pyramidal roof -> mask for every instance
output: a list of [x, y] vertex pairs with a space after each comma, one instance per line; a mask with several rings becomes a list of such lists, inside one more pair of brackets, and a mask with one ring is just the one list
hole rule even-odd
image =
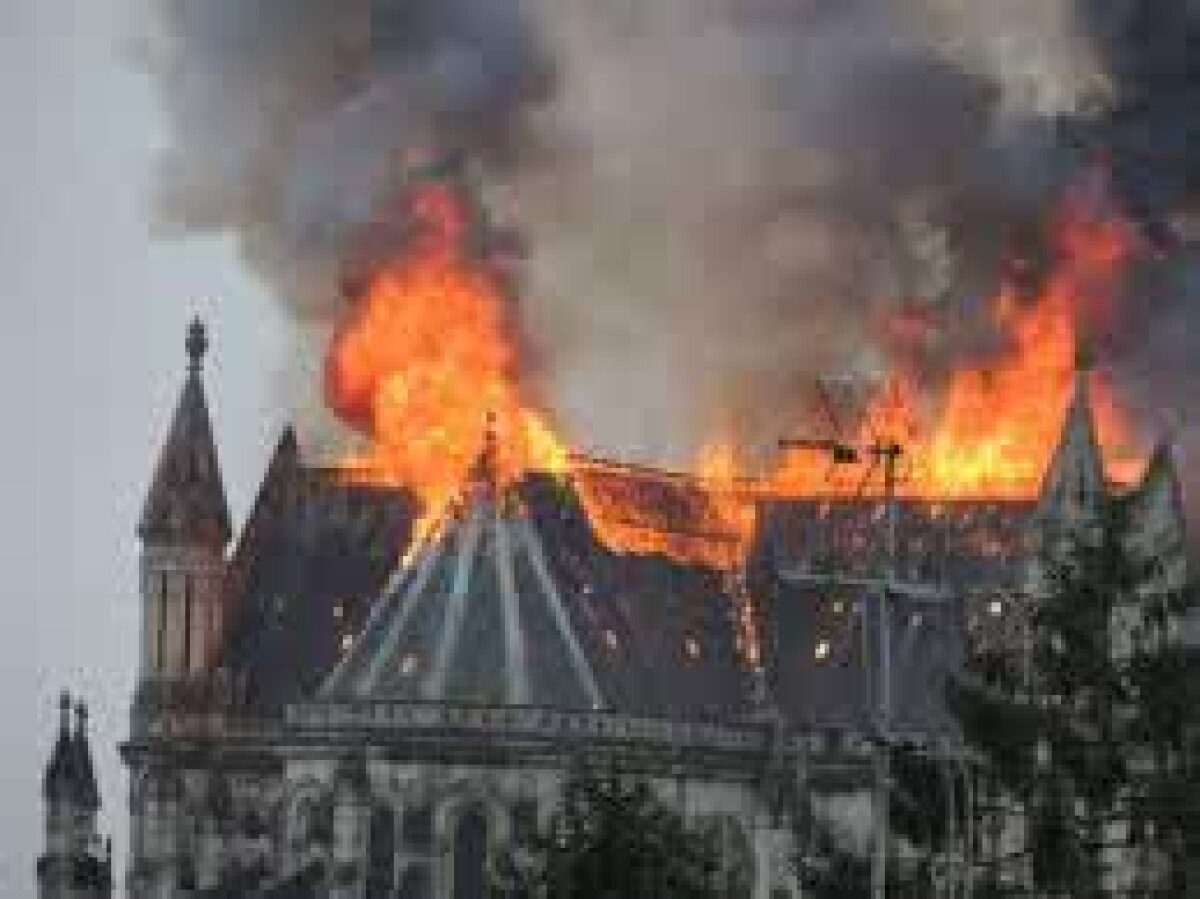
[[189, 327], [186, 343], [189, 360], [187, 377], [145, 502], [138, 532], [143, 539], [226, 544], [232, 535], [231, 520], [219, 467], [214, 437], [201, 377], [202, 361], [208, 345], [204, 325], [196, 318]]
[[[415, 554], [378, 601], [360, 634], [322, 688], [323, 695], [456, 703], [592, 709], [605, 705], [598, 680], [577, 634], [537, 529], [515, 491], [498, 491], [486, 477], [477, 476], [463, 501], [449, 513], [438, 533]], [[492, 469], [485, 463], [476, 468], [485, 475]]]
[[48, 800], [71, 800], [75, 796], [78, 777], [77, 759], [70, 729], [70, 697], [65, 692], [60, 699], [60, 722], [59, 731], [43, 776], [43, 796]]
[[1067, 411], [1060, 440], [1043, 481], [1041, 492], [1041, 513], [1043, 517], [1060, 515], [1087, 516], [1097, 513], [1107, 494], [1104, 465], [1092, 408], [1089, 383], [1091, 370], [1083, 357], [1077, 366], [1074, 395]]
[[1182, 562], [1186, 562], [1185, 514], [1181, 484], [1171, 447], [1166, 443], [1160, 443], [1151, 455], [1142, 478], [1135, 488], [1121, 498], [1126, 517], [1126, 547], [1146, 561], [1156, 559], [1164, 565], [1168, 554], [1177, 554]]

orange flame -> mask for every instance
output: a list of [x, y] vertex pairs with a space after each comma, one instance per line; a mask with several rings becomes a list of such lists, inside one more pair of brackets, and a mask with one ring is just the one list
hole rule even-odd
[[[1004, 352], [988, 365], [955, 370], [937, 408], [931, 414], [920, 406], [922, 393], [915, 379], [903, 373], [893, 374], [870, 408], [855, 439], [864, 443], [883, 438], [901, 443], [906, 454], [899, 491], [914, 498], [1025, 499], [1035, 497], [1059, 438], [1064, 414], [1075, 389], [1077, 357], [1085, 340], [1078, 328], [1103, 316], [1115, 281], [1137, 249], [1130, 229], [1118, 218], [1091, 216], [1078, 201], [1070, 202], [1056, 228], [1057, 264], [1038, 296], [1025, 300], [1012, 285], [1002, 290], [989, 305], [992, 324], [1008, 340]], [[1131, 427], [1118, 408], [1111, 389], [1098, 373], [1090, 374], [1092, 403], [1109, 476], [1123, 482], [1135, 477], [1142, 459]], [[791, 453], [770, 480], [773, 492], [796, 495], [844, 495], [862, 486], [869, 492], [879, 492], [880, 479], [863, 482], [863, 470], [838, 471], [804, 453]]]
[[[489, 417], [497, 423], [494, 475], [502, 487], [534, 469], [569, 475], [599, 539], [613, 551], [661, 556], [731, 572], [743, 563], [754, 534], [757, 501], [768, 497], [877, 495], [882, 481], [859, 465], [835, 466], [809, 452], [788, 453], [774, 470], [753, 478], [742, 475], [735, 440], [718, 440], [701, 451], [689, 476], [570, 457], [548, 422], [519, 389], [519, 356], [501, 275], [478, 248], [480, 223], [459, 187], [439, 182], [416, 187], [410, 198], [412, 234], [401, 254], [375, 270], [328, 350], [325, 387], [329, 405], [343, 419], [371, 436], [369, 448], [344, 462], [347, 476], [408, 486], [423, 500], [425, 517], [417, 534], [425, 535], [468, 482], [486, 444]], [[894, 372], [872, 402], [853, 441], [897, 440], [905, 450], [900, 490], [904, 495], [931, 499], [1026, 499], [1035, 496], [1056, 443], [1074, 385], [1079, 321], [1103, 315], [1112, 284], [1137, 249], [1130, 230], [1118, 219], [1090, 214], [1085, 204], [1071, 202], [1055, 229], [1057, 265], [1035, 298], [1007, 286], [989, 305], [993, 325], [1006, 339], [1006, 347], [985, 366], [965, 367], [953, 373], [938, 403], [931, 407], [915, 374]], [[1093, 375], [1098, 428], [1112, 477], [1130, 478], [1139, 463], [1125, 452], [1133, 434], [1103, 380]]]
[[663, 556], [683, 563], [698, 564], [721, 570], [733, 570], [744, 560], [755, 532], [757, 484], [741, 475], [732, 442], [706, 446], [698, 457], [693, 474], [680, 474], [579, 457], [572, 461], [572, 480], [598, 539], [615, 552]]
[[504, 485], [531, 469], [562, 471], [567, 456], [544, 417], [525, 404], [518, 386], [516, 345], [504, 316], [506, 304], [499, 276], [481, 259], [472, 259], [468, 250], [472, 224], [466, 204], [453, 186], [439, 183], [418, 187], [409, 203], [415, 232], [404, 253], [374, 272], [361, 296], [355, 298], [350, 317], [335, 335], [325, 364], [326, 401], [341, 418], [368, 432], [372, 440], [366, 452], [345, 461], [348, 476], [405, 486], [419, 494], [426, 515], [418, 533], [425, 534], [468, 480], [485, 447], [490, 419], [496, 429], [495, 476]]

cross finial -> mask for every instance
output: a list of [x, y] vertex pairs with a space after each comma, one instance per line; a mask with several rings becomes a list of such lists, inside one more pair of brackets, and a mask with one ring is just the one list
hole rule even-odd
[[208, 348], [208, 340], [205, 325], [198, 316], [193, 319], [188, 328], [185, 346], [189, 359], [189, 371], [196, 374], [200, 371], [203, 358]]

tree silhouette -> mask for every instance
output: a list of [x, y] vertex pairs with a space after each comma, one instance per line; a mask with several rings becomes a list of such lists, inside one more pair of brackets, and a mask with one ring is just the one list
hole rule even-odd
[[518, 899], [722, 899], [715, 884], [718, 861], [712, 841], [689, 828], [681, 815], [659, 800], [645, 779], [623, 777], [614, 770], [601, 774], [578, 766], [568, 777], [559, 805], [546, 826], [518, 836], [513, 847], [496, 862], [496, 895]]

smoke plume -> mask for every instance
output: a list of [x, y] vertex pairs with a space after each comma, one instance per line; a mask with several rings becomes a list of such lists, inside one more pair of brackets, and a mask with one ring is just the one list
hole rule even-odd
[[802, 414], [804, 388], [817, 373], [884, 371], [890, 350], [879, 326], [891, 309], [913, 301], [960, 324], [928, 354], [931, 382], [963, 352], [979, 352], [990, 340], [977, 312], [1012, 252], [1036, 253], [1039, 231], [1064, 186], [1101, 148], [1110, 154], [1120, 207], [1136, 217], [1159, 252], [1133, 282], [1148, 294], [1127, 304], [1108, 357], [1122, 388], [1149, 409], [1171, 408], [1197, 389], [1196, 366], [1179, 336], [1200, 322], [1196, 301], [1200, 272], [1186, 232], [1200, 172], [1186, 149], [1200, 132], [1200, 74], [1187, 68], [1187, 41], [1200, 19], [1194, 4], [1099, 0], [613, 0], [150, 0], [145, 52], [172, 129], [158, 178], [157, 219], [166, 233], [232, 232], [247, 261], [295, 316], [300, 342], [311, 348], [345, 310], [340, 278], [361, 249], [364, 230], [380, 225], [414, 152], [458, 150], [474, 163], [496, 215], [523, 231], [529, 249], [519, 315], [524, 339], [535, 351], [530, 378], [570, 437], [584, 446], [653, 461], [677, 462], [722, 428], [766, 446]]

